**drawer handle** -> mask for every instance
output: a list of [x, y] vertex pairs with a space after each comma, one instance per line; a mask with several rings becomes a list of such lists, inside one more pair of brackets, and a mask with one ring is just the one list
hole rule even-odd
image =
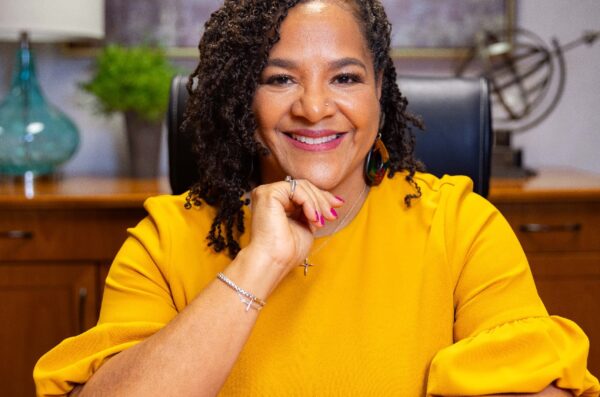
[[577, 232], [581, 230], [583, 226], [579, 223], [567, 224], [552, 225], [544, 224], [535, 224], [524, 224], [519, 227], [521, 232], [530, 233], [560, 232]]
[[8, 231], [0, 231], [0, 239], [32, 239], [34, 234], [32, 233], [34, 232], [19, 230], [12, 230]]

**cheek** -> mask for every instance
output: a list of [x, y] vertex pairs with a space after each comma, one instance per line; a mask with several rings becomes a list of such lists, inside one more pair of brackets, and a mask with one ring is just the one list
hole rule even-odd
[[[252, 105], [252, 109], [256, 119], [260, 134], [271, 134], [273, 129], [276, 129], [281, 119], [285, 113], [285, 101], [279, 96], [273, 94], [259, 89], [256, 94]], [[263, 137], [263, 139], [267, 139], [267, 137]]]
[[252, 105], [252, 109], [257, 125], [257, 131], [255, 131], [255, 137], [261, 144], [265, 145], [266, 141], [265, 133], [268, 129], [268, 118], [269, 112], [266, 111], [265, 105], [267, 101], [264, 94], [257, 90]]
[[278, 111], [277, 102], [273, 100], [272, 95], [259, 89], [255, 95], [252, 108], [257, 124], [257, 129], [254, 135], [255, 139], [267, 149], [268, 155], [265, 159], [272, 159], [272, 155], [277, 152], [278, 145], [277, 143], [279, 138], [274, 130], [276, 129], [280, 119]]
[[350, 96], [339, 101], [338, 105], [340, 109], [350, 121], [356, 129], [363, 133], [374, 133], [378, 132], [380, 112], [380, 105], [376, 96], [371, 92], [367, 92], [359, 95]]

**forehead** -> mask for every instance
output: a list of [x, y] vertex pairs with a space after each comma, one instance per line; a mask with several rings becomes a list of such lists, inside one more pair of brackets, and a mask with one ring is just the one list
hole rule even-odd
[[288, 15], [282, 23], [280, 30], [280, 40], [272, 49], [270, 56], [278, 56], [282, 53], [298, 54], [302, 53], [306, 56], [307, 52], [326, 55], [328, 53], [346, 53], [346, 55], [360, 56], [366, 58], [370, 58], [370, 52], [360, 26], [351, 7], [347, 4], [339, 1], [325, 0], [314, 0], [301, 3], [289, 10]]

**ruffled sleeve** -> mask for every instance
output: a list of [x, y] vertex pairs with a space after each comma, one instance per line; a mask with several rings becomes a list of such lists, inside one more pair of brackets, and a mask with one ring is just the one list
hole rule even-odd
[[119, 323], [101, 324], [79, 335], [66, 339], [53, 349], [40, 358], [34, 370], [34, 377], [38, 396], [62, 396], [70, 392], [75, 385], [86, 383], [108, 358], [146, 339], [162, 328], [165, 324], [145, 322], [136, 322], [134, 323]]
[[170, 249], [169, 221], [172, 217], [168, 212], [168, 206], [162, 206], [160, 198], [146, 200], [145, 207], [150, 214], [135, 227], [127, 231], [129, 235], [112, 264], [107, 278], [98, 325], [79, 335], [66, 339], [39, 359], [33, 374], [38, 396], [61, 396], [70, 392], [75, 385], [85, 383], [100, 367], [108, 358], [148, 338], [165, 326], [177, 313], [167, 280]]
[[454, 344], [439, 351], [431, 362], [427, 388], [429, 396], [476, 395], [507, 393], [538, 393], [552, 383], [558, 387], [571, 390], [578, 395], [597, 396], [600, 390], [597, 379], [586, 371], [589, 343], [584, 333], [575, 323], [559, 317], [549, 316], [538, 295], [526, 256], [509, 224], [496, 208], [481, 197], [471, 192], [469, 184], [454, 177], [452, 193], [446, 196], [444, 217], [446, 253], [454, 280], [454, 321], [453, 334]]
[[558, 388], [571, 390], [576, 396], [597, 396], [600, 391], [597, 379], [585, 370], [589, 345], [588, 339], [578, 326], [570, 320], [555, 316], [548, 317], [530, 318], [506, 323], [464, 339], [438, 352], [431, 364], [428, 385], [428, 396], [481, 395], [504, 393], [536, 393], [553, 383]]

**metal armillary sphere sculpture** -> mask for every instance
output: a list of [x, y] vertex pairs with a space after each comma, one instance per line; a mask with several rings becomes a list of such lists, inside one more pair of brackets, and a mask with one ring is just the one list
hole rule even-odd
[[562, 96], [566, 81], [566, 65], [564, 57], [565, 52], [582, 44], [592, 45], [600, 35], [598, 31], [584, 33], [580, 38], [561, 46], [555, 38], [548, 46], [538, 35], [525, 29], [518, 28], [502, 31], [483, 31], [477, 35], [475, 46], [470, 50], [468, 55], [455, 71], [458, 76], [469, 74], [477, 59], [480, 65], [476, 70], [488, 79], [492, 95], [492, 113], [495, 139], [492, 172], [497, 177], [527, 176], [532, 172], [521, 168], [522, 156], [521, 151], [512, 149], [510, 143], [512, 134], [528, 130], [542, 122], [557, 106]]

